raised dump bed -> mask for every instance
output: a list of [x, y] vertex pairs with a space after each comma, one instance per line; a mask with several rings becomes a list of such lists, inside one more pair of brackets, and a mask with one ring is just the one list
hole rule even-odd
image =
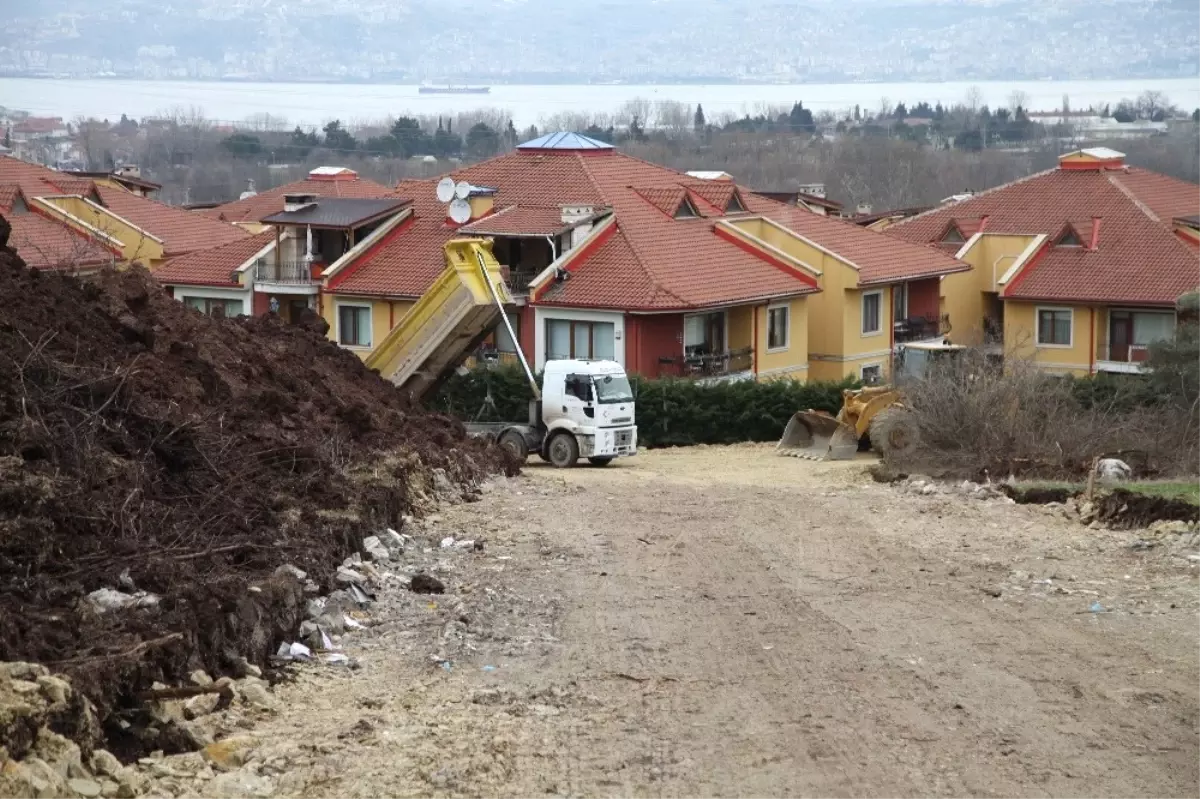
[[472, 238], [451, 240], [444, 247], [446, 268], [431, 287], [398, 323], [366, 360], [366, 365], [397, 385], [415, 400], [421, 400], [434, 390], [443, 377], [458, 366], [486, 337], [501, 317], [503, 306], [512, 301], [504, 282], [502, 268], [493, 255], [490, 240]]

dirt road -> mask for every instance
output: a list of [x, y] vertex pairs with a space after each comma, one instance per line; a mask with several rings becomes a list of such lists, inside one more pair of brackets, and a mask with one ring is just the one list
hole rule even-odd
[[1197, 567], [1176, 547], [1130, 550], [1138, 534], [1089, 530], [1031, 507], [945, 496], [917, 496], [869, 481], [863, 463], [819, 464], [775, 457], [767, 447], [743, 446], [650, 452], [607, 469], [554, 470], [532, 464], [525, 476], [493, 487], [480, 503], [451, 508], [426, 523], [428, 537], [486, 538], [485, 552], [432, 551], [449, 594], [431, 598], [389, 588], [370, 612], [375, 625], [343, 642], [363, 668], [304, 667], [294, 683], [277, 687], [281, 710], [254, 720], [230, 719], [228, 728], [254, 740], [250, 763], [231, 771], [157, 780], [161, 793], [378, 796], [457, 795], [760, 795], [1196, 796], [1200, 779]]

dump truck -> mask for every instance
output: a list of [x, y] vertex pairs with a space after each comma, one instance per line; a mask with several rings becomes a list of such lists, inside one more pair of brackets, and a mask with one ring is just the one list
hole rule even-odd
[[[790, 419], [777, 446], [779, 454], [815, 460], [843, 460], [852, 458], [862, 449], [873, 449], [880, 453], [909, 451], [918, 445], [916, 428], [908, 421], [901, 388], [891, 384], [844, 390], [842, 407], [836, 416], [817, 410], [798, 411]], [[895, 377], [899, 386], [910, 380], [922, 378], [944, 358], [953, 358], [967, 348], [942, 341], [905, 344], [898, 347], [895, 360]]]
[[[366, 360], [366, 365], [397, 385], [416, 402], [425, 399], [474, 352], [499, 322], [504, 324], [512, 341], [518, 340], [504, 310], [512, 302], [501, 267], [493, 255], [490, 240], [478, 238], [453, 239], [444, 245], [445, 270]], [[599, 467], [617, 458], [635, 455], [637, 450], [634, 396], [622, 365], [607, 360], [551, 360], [546, 363], [540, 387], [519, 345], [516, 353], [533, 393], [527, 422], [467, 423], [468, 433], [492, 439], [522, 460], [534, 452], [557, 467], [573, 466], [582, 458]]]

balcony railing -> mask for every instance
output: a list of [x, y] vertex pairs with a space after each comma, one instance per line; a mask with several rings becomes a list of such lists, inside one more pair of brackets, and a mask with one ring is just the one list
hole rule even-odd
[[312, 277], [312, 264], [305, 261], [286, 261], [276, 262], [272, 260], [262, 260], [255, 263], [255, 282], [265, 282], [285, 284], [306, 285], [319, 283], [319, 278]]
[[678, 356], [663, 356], [659, 358], [660, 372], [685, 377], [701, 378], [722, 377], [751, 372], [754, 366], [754, 350], [748, 347], [724, 352], [694, 352], [690, 354]]
[[915, 316], [899, 320], [894, 323], [894, 339], [896, 343], [902, 343], [933, 339], [945, 334], [943, 327], [942, 320], [935, 316]]
[[512, 271], [510, 267], [504, 267], [506, 283], [510, 293], [514, 297], [524, 297], [529, 295], [529, 283], [537, 276], [537, 272], [525, 270]]

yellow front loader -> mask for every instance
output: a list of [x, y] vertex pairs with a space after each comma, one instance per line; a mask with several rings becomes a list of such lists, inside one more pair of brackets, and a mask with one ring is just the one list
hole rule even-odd
[[877, 450], [903, 450], [915, 445], [915, 436], [909, 425], [905, 424], [901, 392], [887, 385], [843, 391], [843, 405], [836, 417], [824, 412], [812, 410], [797, 412], [789, 421], [776, 449], [780, 454], [816, 460], [844, 460], [853, 458], [858, 451], [860, 443], [869, 440]]

